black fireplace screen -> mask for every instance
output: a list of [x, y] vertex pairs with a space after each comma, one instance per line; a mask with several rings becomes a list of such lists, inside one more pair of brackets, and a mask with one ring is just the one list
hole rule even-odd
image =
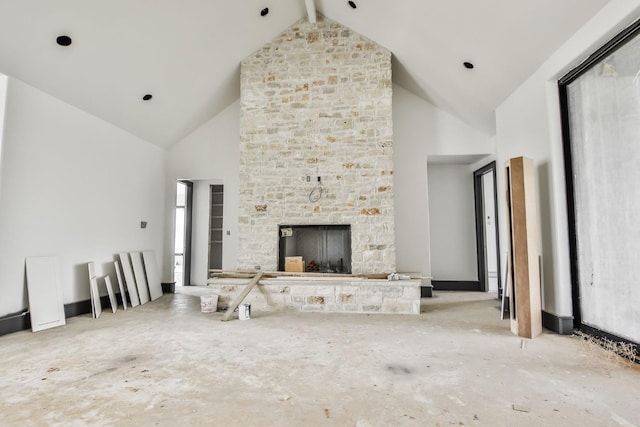
[[337, 273], [351, 273], [351, 225], [279, 225], [279, 248], [278, 271], [285, 271], [285, 258], [290, 257], [303, 257], [306, 272]]

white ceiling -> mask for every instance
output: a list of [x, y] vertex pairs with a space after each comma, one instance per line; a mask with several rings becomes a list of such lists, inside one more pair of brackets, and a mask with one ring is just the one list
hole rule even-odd
[[[239, 62], [306, 14], [305, 0], [107, 0], [0, 0], [0, 72], [18, 79], [162, 147], [169, 147], [239, 98]], [[494, 109], [558, 47], [605, 4], [606, 0], [355, 0], [359, 8], [354, 10], [343, 0], [315, 0], [318, 12], [347, 26], [391, 50], [394, 56], [394, 82], [417, 95], [454, 114], [470, 125], [490, 135], [495, 133]], [[73, 44], [66, 48], [57, 45], [55, 39], [60, 33], [73, 37]], [[463, 60], [474, 62], [475, 70], [467, 70], [462, 65]], [[140, 100], [146, 92], [154, 95], [148, 103]], [[271, 12], [265, 17], [259, 16], [265, 6]]]

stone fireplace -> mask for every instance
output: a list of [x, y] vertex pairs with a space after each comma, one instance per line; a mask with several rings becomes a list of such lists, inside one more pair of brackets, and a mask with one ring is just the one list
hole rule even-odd
[[279, 266], [279, 237], [282, 225], [350, 225], [350, 271], [356, 274], [395, 272], [394, 192], [393, 178], [391, 52], [334, 21], [319, 16], [317, 23], [301, 20], [242, 62], [241, 66], [239, 267], [245, 269], [277, 270]]

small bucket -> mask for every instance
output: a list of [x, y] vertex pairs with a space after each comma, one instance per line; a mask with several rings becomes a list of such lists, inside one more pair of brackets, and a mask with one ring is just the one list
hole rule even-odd
[[249, 320], [251, 316], [251, 305], [249, 304], [241, 304], [238, 309], [238, 316], [239, 320]]
[[218, 295], [203, 295], [200, 297], [201, 301], [201, 312], [206, 313], [217, 312]]

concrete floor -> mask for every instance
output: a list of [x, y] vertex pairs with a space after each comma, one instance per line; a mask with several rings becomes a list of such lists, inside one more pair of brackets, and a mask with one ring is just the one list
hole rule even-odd
[[86, 316], [70, 318], [66, 326], [36, 333], [26, 331], [0, 337], [0, 425], [92, 425], [361, 426], [640, 426], [640, 367], [614, 357], [576, 338], [547, 333], [533, 340], [522, 340], [508, 331], [508, 321], [499, 320], [499, 303], [488, 294], [443, 292], [424, 300], [421, 316], [302, 313], [252, 313], [252, 320], [220, 322], [221, 313], [200, 313], [198, 289], [189, 289], [191, 294], [166, 295], [155, 302], [114, 314], [105, 311], [98, 321]]

